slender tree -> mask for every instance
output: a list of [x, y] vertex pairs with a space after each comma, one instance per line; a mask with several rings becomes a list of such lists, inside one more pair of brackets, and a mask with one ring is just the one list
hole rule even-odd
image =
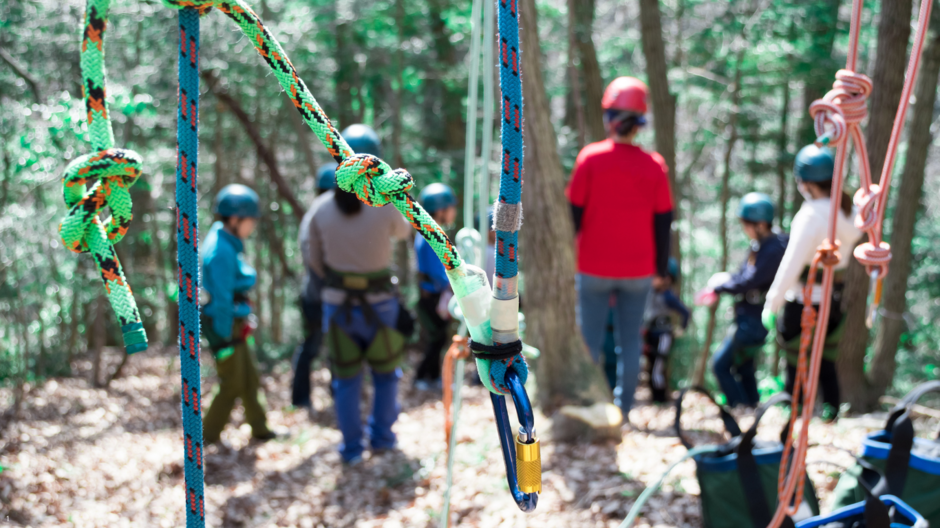
[[564, 197], [564, 176], [557, 150], [557, 137], [550, 119], [551, 113], [543, 79], [535, 0], [521, 0], [521, 19], [526, 22], [522, 27], [522, 65], [525, 106], [525, 169], [528, 174], [537, 176], [527, 178], [522, 197], [526, 215], [526, 224], [521, 231], [521, 261], [526, 277], [525, 297], [527, 321], [526, 339], [541, 350], [542, 356], [538, 364], [539, 398], [544, 408], [551, 409], [563, 404], [610, 400], [610, 394], [602, 373], [589, 357], [575, 319], [576, 294], [574, 285], [575, 265], [573, 246], [574, 233], [568, 205]]
[[573, 79], [580, 85], [583, 80], [583, 91], [584, 99], [575, 103], [581, 104], [588, 138], [590, 142], [603, 140], [606, 136], [600, 104], [603, 94], [604, 87], [595, 45], [593, 39], [593, 28], [595, 9], [595, 0], [569, 0], [568, 4], [569, 12], [569, 22], [577, 57], [580, 64], [581, 79]]

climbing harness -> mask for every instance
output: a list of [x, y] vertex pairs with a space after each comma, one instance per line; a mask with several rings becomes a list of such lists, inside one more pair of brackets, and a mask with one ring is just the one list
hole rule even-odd
[[[846, 68], [838, 71], [832, 91], [810, 105], [809, 111], [814, 119], [819, 145], [831, 145], [837, 147], [830, 200], [836, 205], [842, 193], [849, 136], [858, 154], [861, 187], [854, 197], [860, 212], [855, 224], [869, 235], [869, 242], [855, 248], [854, 257], [865, 265], [875, 287], [872, 302], [879, 302], [880, 283], [886, 276], [891, 255], [889, 245], [882, 241], [882, 227], [896, 152], [915, 79], [928, 25], [932, 1], [921, 0], [918, 23], [904, 84], [879, 185], [872, 184], [867, 152], [859, 125], [867, 114], [866, 100], [872, 89], [872, 82], [868, 77], [855, 71], [858, 55], [858, 44], [863, 0], [853, 0], [848, 53]], [[824, 292], [818, 313], [809, 302], [805, 303], [801, 325], [800, 349], [793, 392], [793, 402], [807, 402], [802, 408], [800, 430], [795, 440], [793, 435], [798, 413], [791, 414], [783, 456], [790, 463], [781, 465], [778, 482], [778, 506], [769, 526], [779, 528], [788, 515], [793, 515], [801, 505], [805, 480], [805, 459], [808, 446], [808, 429], [817, 393], [819, 373], [826, 337], [834, 278], [834, 267], [840, 259], [836, 230], [838, 207], [833, 206], [830, 213], [828, 237], [818, 249], [810, 267], [803, 294], [803, 299], [811, 299], [818, 266], [823, 265], [822, 287]], [[869, 314], [877, 313], [877, 304], [869, 308]]]
[[[481, 346], [476, 362], [485, 385], [491, 390], [505, 456], [512, 438], [506, 418], [504, 395], [511, 394], [524, 427], [516, 441], [518, 462], [507, 457], [508, 480], [516, 502], [526, 511], [534, 509], [540, 487], [538, 448], [529, 401], [523, 386], [529, 373], [525, 362], [518, 353], [509, 357], [486, 355], [495, 347], [515, 347], [518, 340], [517, 253], [518, 230], [521, 225], [522, 133], [522, 95], [519, 63], [518, 12], [515, 0], [499, 0], [500, 83], [503, 96], [502, 144], [503, 150], [502, 176], [494, 223], [498, 235], [496, 287], [491, 299], [488, 279], [481, 269], [464, 263], [445, 233], [408, 193], [414, 181], [405, 169], [393, 169], [376, 156], [353, 152], [304, 84], [281, 46], [245, 0], [164, 0], [165, 5], [180, 10], [177, 205], [180, 323], [179, 346], [181, 362], [182, 405], [186, 458], [185, 468], [187, 527], [204, 527], [201, 401], [199, 370], [199, 299], [197, 194], [199, 17], [215, 7], [234, 21], [263, 58], [303, 119], [337, 162], [336, 183], [372, 207], [391, 203], [429, 243], [444, 265], [468, 325], [473, 342]], [[88, 123], [95, 153], [75, 160], [68, 168], [64, 180], [66, 202], [70, 210], [60, 229], [64, 243], [71, 251], [92, 251], [121, 324], [127, 353], [146, 349], [146, 338], [133, 297], [112, 246], [125, 235], [131, 216], [128, 188], [140, 174], [141, 157], [131, 151], [114, 148], [104, 85], [104, 37], [110, 0], [88, 0], [85, 14], [81, 61]], [[95, 216], [107, 204], [113, 210], [107, 231]], [[83, 186], [98, 179], [86, 193]]]

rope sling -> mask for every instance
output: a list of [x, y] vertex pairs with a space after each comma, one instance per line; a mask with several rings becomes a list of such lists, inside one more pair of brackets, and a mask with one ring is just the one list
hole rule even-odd
[[[922, 0], [914, 42], [879, 184], [872, 183], [867, 152], [859, 124], [867, 117], [866, 100], [872, 89], [872, 82], [868, 77], [855, 71], [858, 55], [858, 44], [863, 0], [854, 0], [853, 5], [846, 68], [838, 71], [832, 91], [810, 105], [809, 111], [814, 119], [818, 145], [831, 145], [837, 148], [830, 200], [831, 204], [827, 238], [817, 250], [810, 266], [803, 293], [804, 305], [801, 321], [801, 339], [793, 395], [793, 402], [804, 401], [799, 433], [795, 440], [793, 434], [798, 412], [791, 412], [789, 430], [784, 447], [783, 460], [789, 460], [790, 464], [781, 464], [778, 482], [778, 506], [769, 528], [778, 528], [799, 509], [803, 495], [809, 427], [816, 396], [830, 309], [835, 267], [840, 261], [839, 242], [836, 238], [837, 218], [844, 180], [844, 168], [850, 137], [858, 156], [861, 186], [853, 198], [860, 211], [854, 224], [868, 234], [869, 241], [856, 247], [853, 254], [860, 263], [865, 265], [875, 287], [874, 305], [879, 300], [880, 284], [886, 275], [891, 257], [890, 246], [882, 240], [882, 228], [896, 152], [917, 73], [930, 15], [932, 0]], [[822, 295], [818, 314], [811, 302], [817, 268], [823, 266]]]
[[[498, 325], [490, 325], [489, 283], [481, 269], [465, 264], [444, 231], [408, 193], [415, 182], [403, 168], [394, 170], [378, 157], [353, 153], [298, 75], [282, 47], [244, 0], [163, 0], [166, 6], [180, 10], [177, 194], [177, 224], [180, 321], [181, 403], [184, 433], [187, 527], [201, 527], [205, 524], [202, 453], [201, 386], [199, 374], [199, 299], [197, 183], [199, 18], [214, 7], [233, 20], [263, 58], [305, 122], [337, 162], [336, 183], [370, 206], [394, 205], [429, 243], [444, 265], [475, 342], [482, 348], [475, 351], [478, 369], [493, 397], [511, 492], [523, 509], [534, 509], [540, 487], [540, 469], [535, 480], [538, 448], [529, 402], [523, 386], [529, 372], [520, 354], [506, 354], [505, 347], [522, 349], [518, 337], [517, 242], [521, 216], [522, 140], [522, 95], [519, 65], [518, 14], [515, 0], [500, 0], [499, 26], [501, 49], [500, 84], [505, 102], [502, 128], [503, 166], [496, 224], [498, 238], [496, 288], [492, 303]], [[125, 149], [116, 149], [106, 101], [104, 55], [104, 39], [111, 0], [88, 0], [84, 17], [81, 62], [89, 135], [95, 153], [78, 158], [68, 166], [63, 180], [65, 201], [69, 211], [59, 228], [64, 243], [71, 251], [92, 253], [123, 332], [127, 354], [145, 350], [147, 342], [136, 304], [113, 247], [126, 233], [132, 217], [129, 188], [142, 172], [142, 156]], [[533, 493], [525, 494], [514, 488], [516, 476], [508, 471], [512, 465], [508, 453], [504, 394], [512, 394], [527, 437], [517, 440], [526, 454], [517, 465]], [[96, 215], [107, 206], [112, 214], [106, 230]]]

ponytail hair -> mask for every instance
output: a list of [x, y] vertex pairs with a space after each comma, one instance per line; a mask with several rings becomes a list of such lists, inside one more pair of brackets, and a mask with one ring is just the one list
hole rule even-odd
[[[844, 216], [849, 217], [851, 216], [853, 208], [853, 200], [851, 195], [843, 189], [840, 200], [839, 206]], [[821, 182], [811, 182], [818, 186], [820, 190], [828, 194], [831, 194], [832, 184], [832, 180]]]
[[352, 216], [360, 212], [362, 207], [362, 203], [354, 193], [348, 192], [337, 187], [334, 190], [334, 199], [338, 207], [343, 214], [347, 216]]

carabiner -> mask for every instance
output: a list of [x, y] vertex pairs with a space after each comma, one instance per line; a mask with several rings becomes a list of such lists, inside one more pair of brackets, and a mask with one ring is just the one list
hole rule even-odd
[[[509, 388], [520, 425], [519, 435], [514, 442], [505, 397], [491, 392], [491, 401], [493, 405], [506, 471], [508, 487], [521, 511], [530, 512], [536, 510], [538, 495], [541, 490], [541, 466], [539, 444], [534, 425], [534, 416], [528, 395], [516, 372], [511, 369], [507, 371], [505, 380]], [[512, 447], [515, 442], [515, 455]]]
[[882, 297], [883, 279], [880, 275], [878, 267], [870, 272], [870, 281], [869, 294], [866, 312], [866, 324], [867, 328], [872, 329], [877, 323], [879, 315], [879, 307]]

